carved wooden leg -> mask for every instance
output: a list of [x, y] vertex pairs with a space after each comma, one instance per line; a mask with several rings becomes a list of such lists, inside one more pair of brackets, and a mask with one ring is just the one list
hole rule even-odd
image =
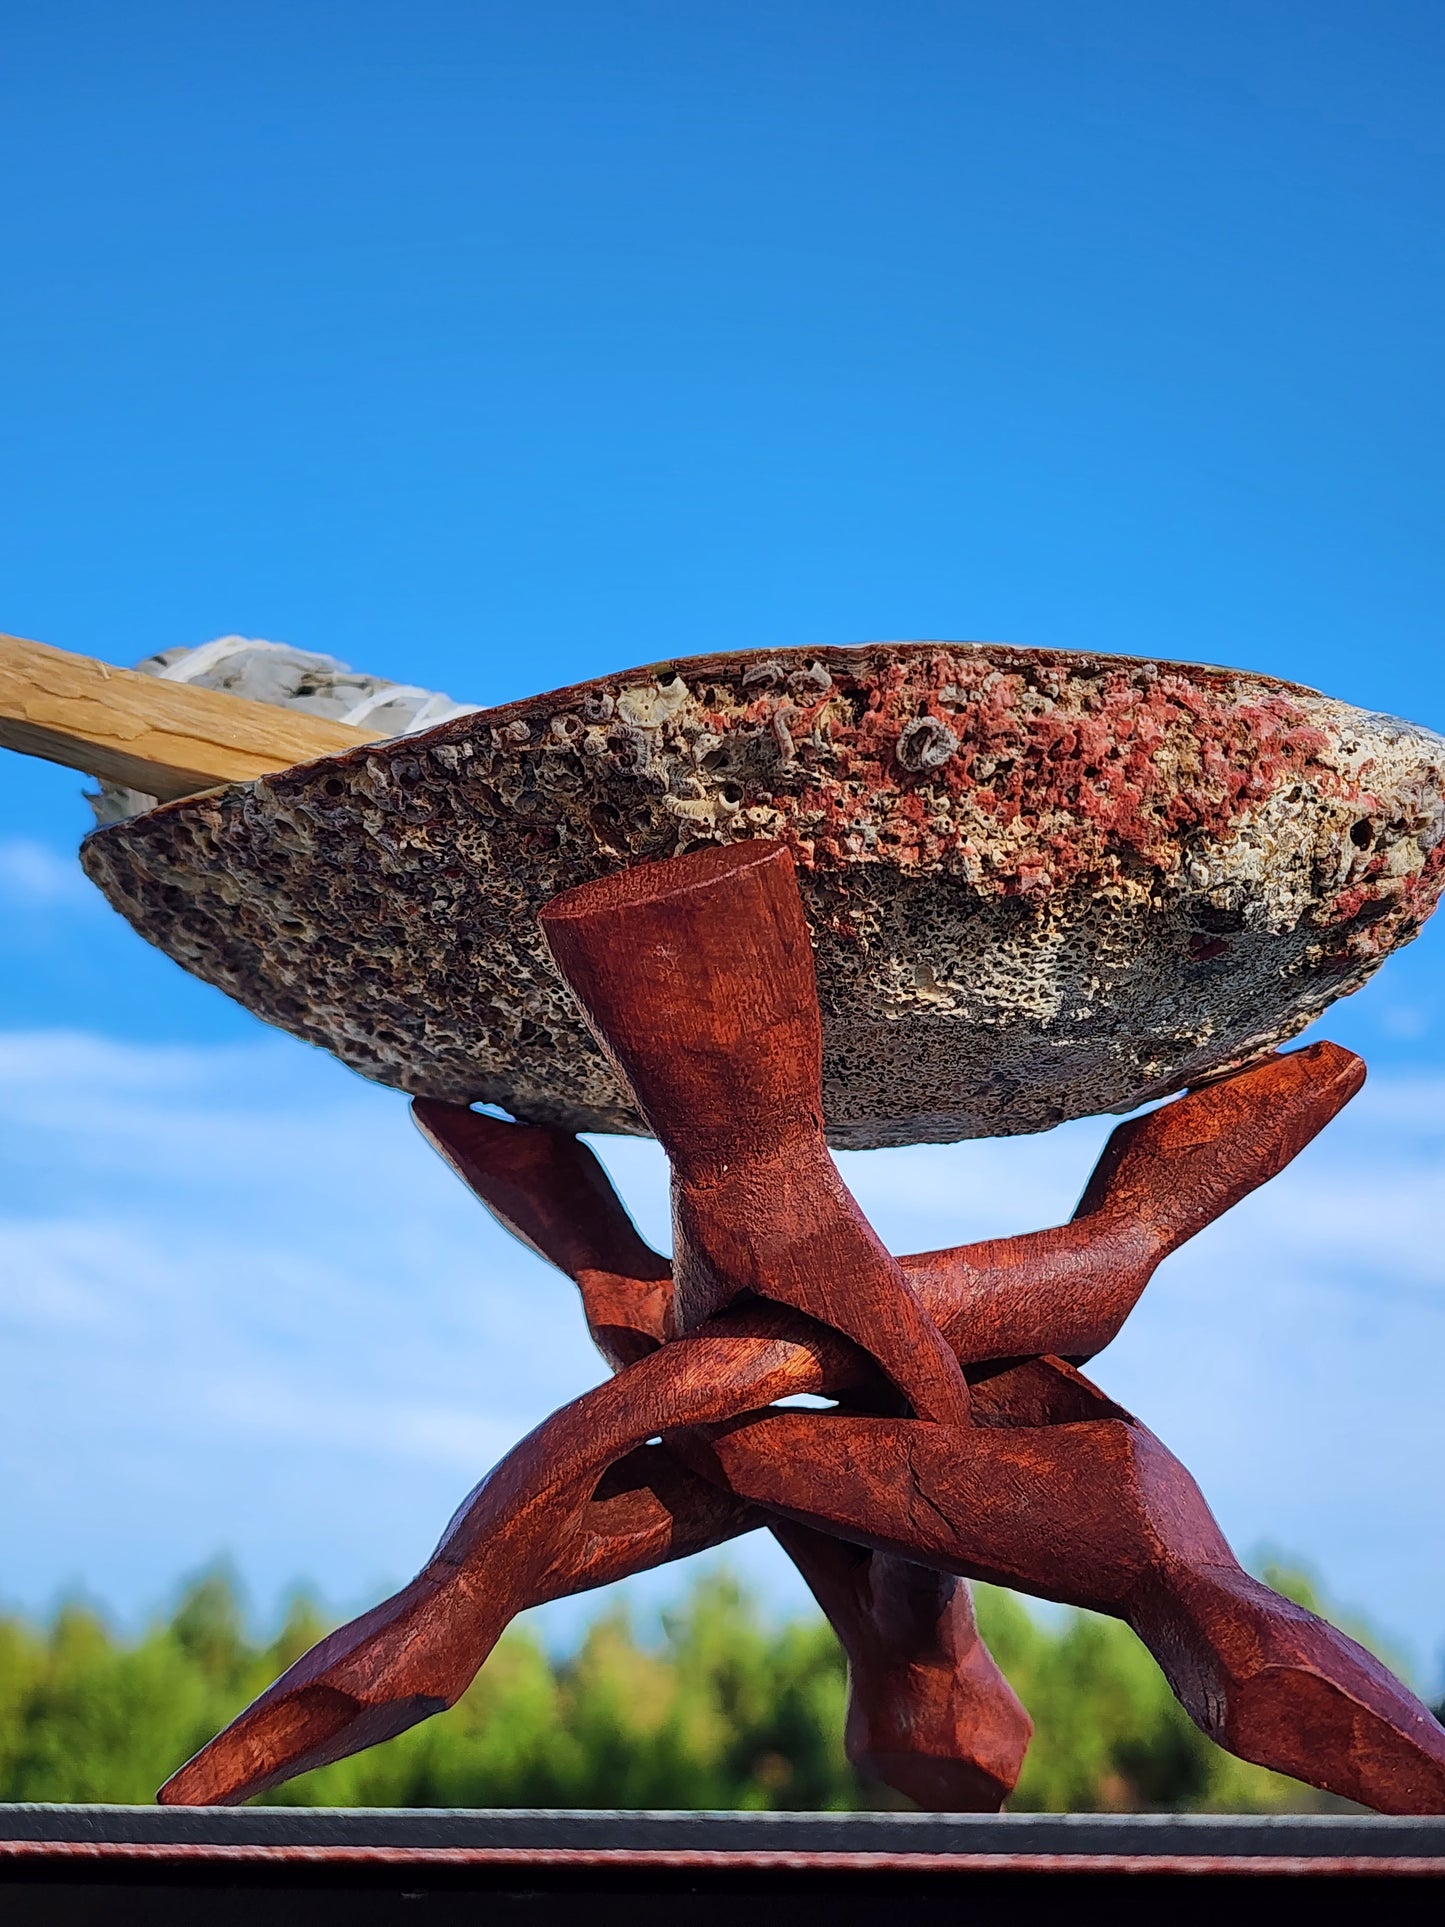
[[603, 1475], [550, 1563], [539, 1573], [523, 1603], [528, 1607], [589, 1591], [690, 1556], [772, 1523], [769, 1512], [702, 1478], [680, 1463], [664, 1444], [639, 1446], [612, 1464]]
[[967, 1423], [968, 1394], [954, 1355], [842, 1183], [829, 1154], [822, 1129], [822, 1043], [810, 941], [790, 856], [783, 846], [752, 842], [635, 868], [566, 893], [546, 905], [540, 920], [556, 961], [672, 1162], [675, 1305], [679, 1328], [690, 1329], [740, 1295], [753, 1295], [787, 1304], [836, 1327], [870, 1352], [921, 1416], [955, 1424]]
[[[975, 1429], [957, 1435], [954, 1456], [934, 1429], [899, 1421], [784, 1412], [736, 1421], [713, 1433], [673, 1434], [670, 1443], [692, 1463], [767, 1504], [783, 1489], [821, 1494], [807, 1529], [818, 1548], [834, 1543], [821, 1534], [843, 1532], [834, 1569], [822, 1582], [836, 1593], [865, 1544], [888, 1548], [909, 1537], [911, 1557], [896, 1564], [916, 1572], [920, 1560], [1124, 1618], [1150, 1648], [1189, 1715], [1216, 1742], [1242, 1757], [1387, 1813], [1445, 1812], [1445, 1731], [1396, 1678], [1352, 1640], [1242, 1572], [1188, 1473], [1149, 1432], [1062, 1360], [1036, 1359], [991, 1371], [973, 1381]], [[970, 1757], [986, 1765], [985, 1746], [976, 1732]]]
[[1112, 1134], [1068, 1225], [901, 1259], [913, 1285], [964, 1364], [1050, 1353], [1083, 1362], [1112, 1342], [1160, 1262], [1289, 1163], [1362, 1087], [1366, 1068], [1356, 1055], [1327, 1041], [1277, 1056], [1120, 1125]]
[[556, 1129], [505, 1122], [467, 1108], [428, 1100], [415, 1100], [412, 1113], [425, 1138], [505, 1229], [578, 1285], [590, 1336], [614, 1370], [647, 1354], [674, 1335], [672, 1265], [641, 1238], [597, 1158], [575, 1135]]
[[[1192, 1720], [1238, 1755], [1386, 1813], [1445, 1813], [1445, 1730], [1399, 1680], [1352, 1640], [1243, 1573], [1190, 1476], [1155, 1438], [1060, 1361], [1031, 1361], [990, 1415], [976, 1385], [976, 1427], [952, 1431], [908, 1421], [786, 1412], [741, 1419], [713, 1428], [686, 1455], [734, 1492], [793, 1513], [808, 1524], [958, 1572], [1124, 1618], [1148, 1646]], [[1014, 1425], [1019, 1412], [1046, 1415], [1043, 1425]]]
[[[775, 1411], [698, 1429], [720, 1405], [760, 1402], [846, 1380], [850, 1360], [822, 1327], [790, 1337], [767, 1325], [788, 1314], [728, 1314], [702, 1333], [675, 1342], [555, 1416], [477, 1488], [420, 1578], [392, 1600], [320, 1643], [163, 1789], [164, 1800], [223, 1804], [374, 1742], [455, 1701], [512, 1613], [541, 1596], [544, 1573], [557, 1590], [573, 1590], [589, 1555], [613, 1578], [619, 1564], [585, 1526], [600, 1465], [624, 1456], [626, 1435], [644, 1409], [687, 1463], [738, 1497], [889, 1554], [1126, 1618], [1150, 1647], [1192, 1718], [1246, 1756], [1387, 1812], [1445, 1811], [1445, 1734], [1415, 1698], [1355, 1644], [1242, 1575], [1190, 1477], [1150, 1435], [1060, 1361], [1030, 1361], [977, 1383], [979, 1424], [965, 1428], [817, 1412]], [[629, 1397], [609, 1399], [630, 1378]]]
[[[1150, 1647], [1186, 1710], [1208, 1735], [1238, 1755], [1385, 1812], [1445, 1812], [1445, 1732], [1406, 1688], [1354, 1641], [1242, 1573], [1190, 1476], [1153, 1436], [1073, 1369], [1058, 1360], [1032, 1360], [979, 1377], [974, 1384], [976, 1427], [948, 1438], [916, 1422], [789, 1412], [740, 1419], [713, 1431], [672, 1435], [672, 1444], [692, 1463], [770, 1505], [783, 1490], [817, 1493], [810, 1531], [847, 1534], [841, 1560], [858, 1557], [857, 1541], [894, 1553], [899, 1539], [910, 1538], [908, 1567], [921, 1560], [1124, 1618]], [[569, 1562], [565, 1553], [550, 1578], [556, 1586]]]
[[768, 1524], [813, 1590], [848, 1655], [850, 1692], [845, 1741], [848, 1757], [864, 1776], [885, 1783], [930, 1811], [998, 1811], [1017, 1781], [1032, 1730], [1031, 1721], [978, 1635], [967, 1581], [778, 1520], [691, 1473], [660, 1444], [639, 1448], [609, 1469], [557, 1558], [538, 1579], [528, 1605], [604, 1585]]
[[[1018, 1779], [1031, 1724], [978, 1636], [966, 1582], [852, 1547], [801, 1527], [774, 1523], [775, 1536], [804, 1575], [848, 1654], [851, 1702], [845, 1742], [855, 1766], [933, 1810], [996, 1810]], [[418, 1099], [413, 1108], [422, 1133], [503, 1225], [578, 1283], [592, 1337], [614, 1368], [652, 1349], [672, 1332], [670, 1268], [638, 1235], [595, 1157], [569, 1133], [500, 1121], [464, 1108]], [[767, 1523], [767, 1514], [731, 1499], [731, 1513], [718, 1510], [722, 1495], [671, 1460], [664, 1446], [642, 1447], [610, 1470], [587, 1512], [587, 1584], [605, 1584], [613, 1571], [635, 1571]], [[555, 1566], [539, 1582], [542, 1598], [576, 1588]]]
[[848, 1654], [850, 1695], [845, 1741], [849, 1758], [864, 1776], [884, 1782], [931, 1811], [997, 1811], [1017, 1781], [1032, 1730], [1030, 1720], [977, 1634], [968, 1584], [960, 1578], [836, 1539], [795, 1523], [783, 1522], [690, 1472], [661, 1444], [641, 1447], [609, 1469], [554, 1561], [539, 1578], [526, 1604], [535, 1604], [606, 1584], [702, 1549], [767, 1523], [805, 1577]]
[[[1060, 1227], [899, 1258], [912, 1286], [962, 1362], [1055, 1354], [1081, 1362], [1112, 1341], [1161, 1260], [1286, 1166], [1360, 1089], [1366, 1072], [1359, 1058], [1335, 1044], [1322, 1043], [1277, 1056], [1116, 1127], [1070, 1222]], [[418, 1099], [413, 1108], [424, 1135], [506, 1229], [578, 1282], [592, 1336], [611, 1363], [629, 1362], [673, 1334], [671, 1266], [641, 1240], [592, 1152], [569, 1133], [506, 1123], [459, 1106]]]
[[848, 1655], [850, 1692], [845, 1734], [847, 1755], [861, 1774], [891, 1786], [928, 1811], [997, 1811], [1016, 1785], [1032, 1733], [1032, 1722], [979, 1636], [968, 1585], [959, 1577], [832, 1537], [797, 1523], [778, 1522], [772, 1528], [826, 1613]]
[[738, 1309], [646, 1356], [551, 1416], [495, 1467], [462, 1505], [423, 1571], [402, 1591], [317, 1644], [161, 1789], [164, 1804], [226, 1804], [389, 1737], [456, 1702], [515, 1613], [538, 1597], [538, 1583], [576, 1531], [606, 1470], [651, 1438], [835, 1384], [870, 1383], [874, 1369], [841, 1335], [775, 1307]]

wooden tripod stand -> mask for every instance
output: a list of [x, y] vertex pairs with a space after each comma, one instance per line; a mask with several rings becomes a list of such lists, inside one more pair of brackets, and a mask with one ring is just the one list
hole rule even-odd
[[[557, 897], [541, 918], [555, 960], [673, 1165], [674, 1264], [641, 1242], [592, 1154], [574, 1137], [428, 1101], [415, 1105], [422, 1130], [503, 1224], [578, 1282], [591, 1331], [616, 1374], [541, 1424], [470, 1494], [421, 1574], [398, 1594], [319, 1643], [161, 1789], [166, 1803], [227, 1804], [397, 1733], [458, 1699], [510, 1619], [529, 1604], [602, 1584], [766, 1524], [797, 1562], [850, 1658], [849, 1753], [858, 1766], [933, 1809], [996, 1809], [1016, 1782], [1031, 1724], [976, 1635], [966, 1582], [972, 1576], [1124, 1618], [1148, 1645], [1192, 1719], [1234, 1753], [1387, 1813], [1445, 1813], [1445, 1730], [1389, 1672], [1351, 1640], [1244, 1574], [1185, 1468], [1077, 1369], [1114, 1337], [1161, 1258], [1286, 1165], [1360, 1087], [1364, 1067], [1348, 1051], [1318, 1043], [1193, 1092], [1115, 1131], [1071, 1223], [1055, 1230], [895, 1260], [882, 1246], [839, 1178], [822, 1136], [821, 1031], [807, 928], [786, 849], [751, 841], [632, 869]], [[778, 1401], [807, 1392], [834, 1400], [827, 1410], [778, 1409]]]

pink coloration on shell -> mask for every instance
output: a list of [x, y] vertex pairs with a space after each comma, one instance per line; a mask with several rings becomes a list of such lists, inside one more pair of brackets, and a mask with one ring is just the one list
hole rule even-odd
[[1126, 1108], [1242, 1062], [1295, 1033], [1417, 931], [1445, 885], [1445, 744], [1436, 736], [1258, 675], [1138, 659], [941, 643], [711, 657], [602, 679], [156, 811], [100, 833], [86, 845], [86, 869], [143, 935], [266, 1018], [331, 1049], [363, 1073], [421, 1095], [498, 1104], [521, 1117], [586, 1129], [636, 1130], [637, 1118], [545, 957], [535, 913], [556, 892], [626, 864], [755, 835], [784, 839], [793, 851], [812, 927], [825, 1025], [825, 1095], [832, 1141], [853, 1146], [1039, 1130], [1070, 1116]]

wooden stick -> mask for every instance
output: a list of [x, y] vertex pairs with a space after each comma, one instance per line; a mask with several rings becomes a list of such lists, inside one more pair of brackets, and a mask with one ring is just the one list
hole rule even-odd
[[112, 666], [100, 660], [0, 634], [0, 745], [166, 800], [302, 764], [379, 739], [376, 732], [290, 709]]

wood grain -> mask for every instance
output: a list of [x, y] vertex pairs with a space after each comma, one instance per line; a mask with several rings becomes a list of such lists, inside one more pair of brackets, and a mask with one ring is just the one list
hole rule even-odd
[[47, 760], [167, 801], [232, 782], [243, 782], [379, 740], [375, 732], [289, 709], [113, 666], [97, 659], [0, 634], [0, 746]]

